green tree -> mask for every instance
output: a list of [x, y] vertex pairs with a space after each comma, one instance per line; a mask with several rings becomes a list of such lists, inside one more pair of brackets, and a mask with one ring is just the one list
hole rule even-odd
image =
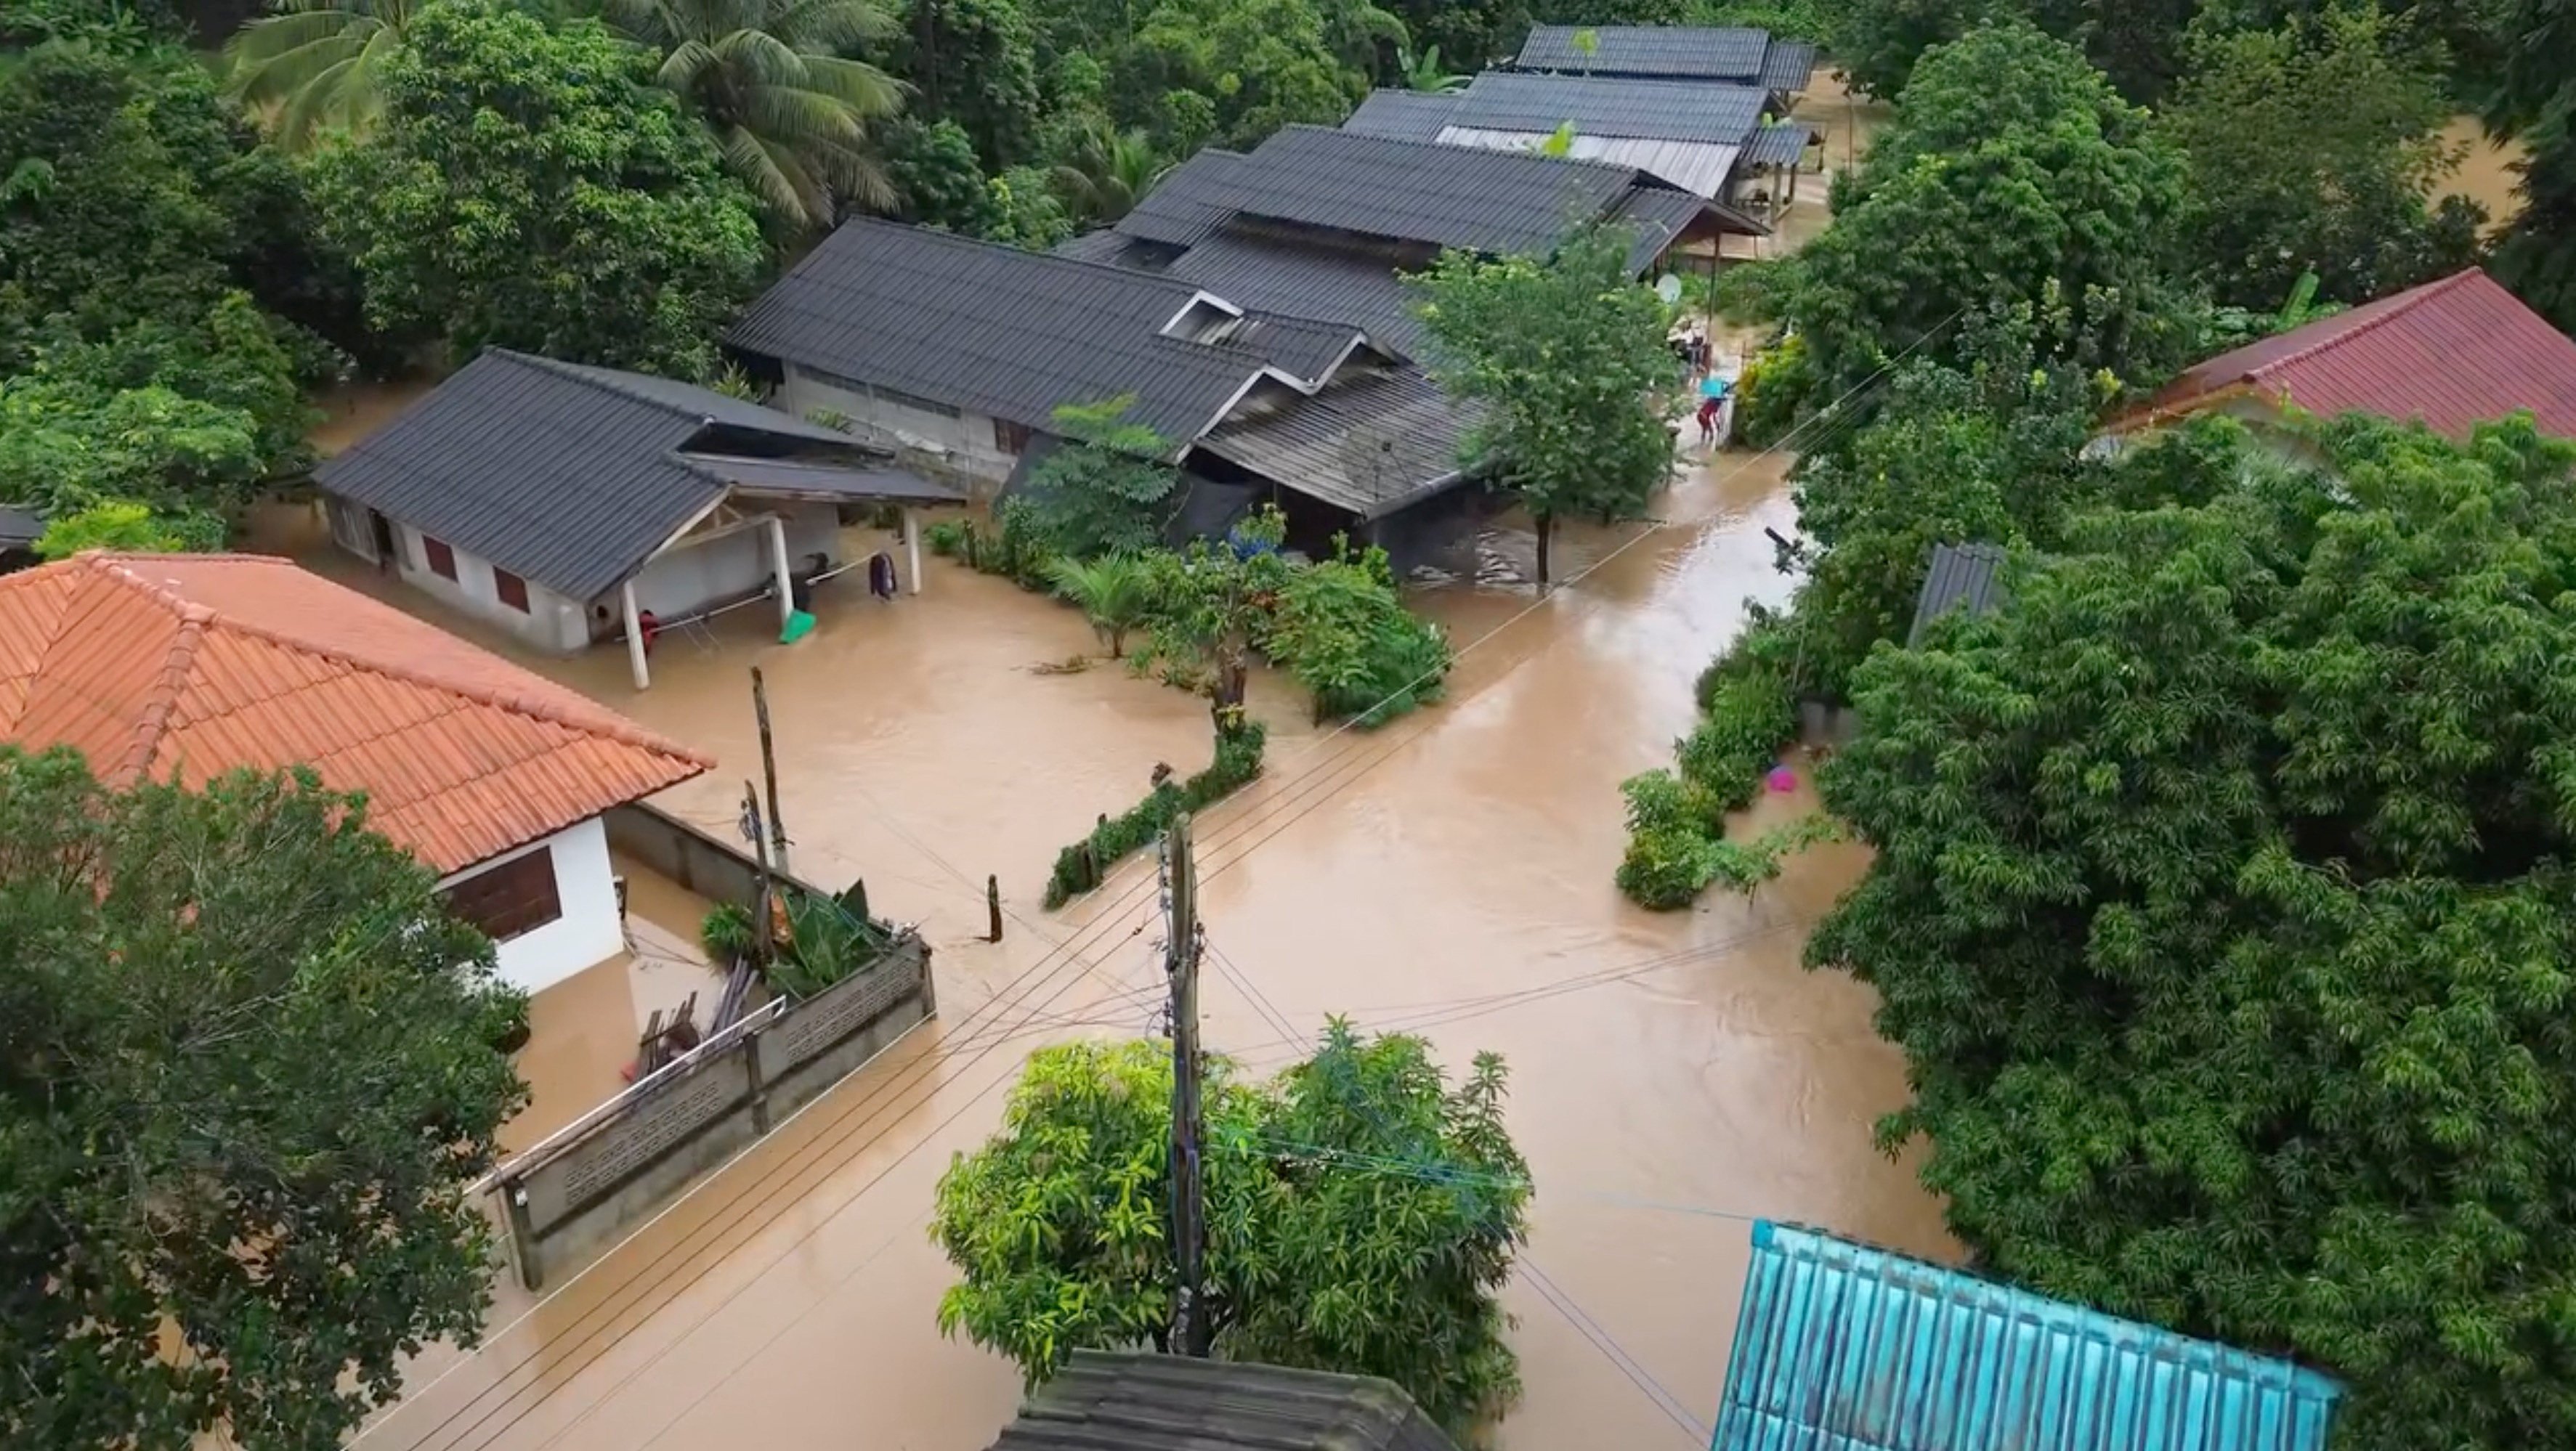
[[2222, 303], [2249, 308], [2278, 307], [2304, 273], [2315, 272], [2325, 298], [2356, 304], [2470, 265], [2482, 212], [2462, 200], [2448, 206], [2439, 223], [2429, 214], [2430, 193], [2457, 156], [2438, 136], [2449, 112], [2439, 51], [2375, 8], [2337, 9], [2275, 30], [2204, 33], [2194, 47], [2192, 67], [2163, 116], [2163, 129], [2188, 158], [2190, 182], [2182, 236], [2193, 273]]
[[2026, 24], [1989, 26], [1925, 56], [1860, 170], [1836, 181], [1834, 224], [1802, 253], [1791, 312], [1824, 399], [1841, 397], [1909, 353], [1951, 363], [1961, 358], [1979, 315], [2004, 316], [2031, 333], [2041, 363], [2104, 371], [2126, 386], [2157, 382], [2194, 346], [2198, 334], [2171, 275], [2185, 179], [2180, 159], [2074, 50]]
[[[1260, 1087], [1241, 1084], [1223, 1057], [1211, 1058], [1202, 1088], [1207, 1245], [1204, 1274], [1219, 1356], [1385, 1377], [1406, 1388], [1431, 1417], [1461, 1432], [1497, 1417], [1519, 1394], [1517, 1368], [1497, 1295], [1525, 1233], [1528, 1174], [1501, 1121], [1505, 1074], [1497, 1057], [1480, 1055], [1468, 1080], [1452, 1088], [1421, 1039], [1395, 1035], [1363, 1040], [1337, 1020], [1314, 1057]], [[1129, 1042], [1055, 1047], [1034, 1054], [995, 1137], [973, 1155], [959, 1155], [940, 1183], [932, 1234], [964, 1276], [941, 1302], [940, 1326], [1015, 1358], [1033, 1384], [1044, 1380], [1078, 1348], [1167, 1347], [1174, 1285], [1168, 1241], [1171, 1064], [1162, 1044]]]
[[224, 44], [232, 91], [269, 120], [272, 133], [281, 144], [302, 150], [322, 127], [362, 129], [373, 121], [382, 103], [380, 80], [386, 60], [404, 47], [407, 28], [423, 0], [275, 0], [277, 12], [251, 21]]
[[1135, 207], [1168, 168], [1142, 126], [1113, 132], [1104, 121], [1077, 141], [1053, 173], [1056, 189], [1076, 221], [1093, 226], [1115, 223]]
[[367, 141], [334, 145], [315, 158], [316, 198], [326, 231], [344, 247], [364, 279], [368, 314], [385, 329], [443, 337], [460, 357], [497, 344], [579, 361], [699, 377], [716, 371], [715, 332], [759, 282], [765, 258], [751, 198], [726, 176], [712, 143], [644, 78], [648, 65], [591, 20], [550, 28], [501, 0], [445, 0], [414, 17], [409, 45], [383, 68], [384, 112]]
[[1157, 569], [1150, 645], [1134, 662], [1139, 669], [1162, 665], [1166, 682], [1191, 686], [1208, 697], [1220, 754], [1228, 741], [1246, 729], [1245, 703], [1251, 654], [1269, 624], [1271, 607], [1288, 581], [1289, 567], [1278, 552], [1285, 535], [1285, 517], [1272, 506], [1235, 525], [1225, 540], [1193, 539], [1184, 551], [1158, 551], [1151, 557]]
[[1436, 625], [1412, 615], [1402, 604], [1386, 551], [1375, 545], [1353, 554], [1346, 539], [1337, 539], [1335, 555], [1289, 572], [1260, 640], [1266, 656], [1286, 670], [1309, 694], [1316, 722], [1346, 715], [1371, 728], [1438, 697], [1453, 657], [1445, 636]]
[[1147, 562], [1133, 553], [1112, 553], [1089, 561], [1061, 555], [1049, 560], [1047, 575], [1055, 593], [1077, 607], [1093, 625], [1113, 658], [1125, 659], [1128, 635], [1149, 622], [1155, 606], [1155, 574]]
[[201, 793], [158, 784], [103, 791], [74, 754], [0, 749], [0, 1060], [0, 1347], [12, 1387], [0, 1401], [0, 1443], [180, 1451], [223, 1433], [247, 1446], [334, 1448], [397, 1389], [405, 1357], [428, 1340], [477, 1337], [494, 1259], [490, 1225], [464, 1191], [496, 1159], [496, 1129], [526, 1098], [499, 1044], [523, 1021], [523, 1001], [492, 979], [490, 944], [443, 909], [432, 872], [366, 829], [364, 800], [323, 791], [311, 778], [224, 777]]
[[915, 89], [912, 112], [928, 119], [953, 121], [965, 130], [986, 167], [1001, 169], [1027, 161], [1033, 152], [1041, 107], [1034, 39], [1021, 0], [905, 0], [895, 22], [892, 68]]
[[1151, 428], [1125, 419], [1135, 397], [1127, 395], [1091, 404], [1067, 404], [1054, 411], [1055, 430], [1065, 440], [1031, 471], [1026, 497], [1037, 526], [1056, 552], [1078, 559], [1141, 551], [1160, 544], [1164, 527], [1178, 501], [1179, 471], [1166, 461], [1171, 446]]
[[[35, 544], [35, 553], [48, 560], [61, 560], [88, 550], [159, 553], [217, 549], [223, 544], [223, 529], [207, 516], [174, 518], [157, 513], [144, 504], [113, 500], [49, 520]], [[218, 525], [211, 530], [203, 527], [207, 522]]]
[[2510, 39], [2486, 114], [2489, 131], [2522, 140], [2527, 148], [2518, 188], [2523, 207], [2495, 247], [2492, 267], [2496, 277], [2562, 330], [2576, 331], [2576, 71], [2565, 59], [2576, 52], [2576, 12], [2551, 0], [2504, 0], [2504, 14], [2495, 32]]
[[1855, 89], [1876, 97], [1893, 99], [1906, 88], [1916, 63], [1929, 51], [1954, 42], [1985, 23], [2028, 15], [2027, 7], [2016, 0], [1816, 0], [1835, 45], [1834, 60]]
[[844, 206], [889, 207], [895, 198], [870, 132], [870, 125], [901, 111], [902, 87], [873, 64], [845, 56], [844, 51], [888, 36], [893, 23], [874, 0], [603, 0], [604, 14], [618, 31], [661, 57], [655, 79], [701, 121], [727, 166], [782, 225], [801, 230], [829, 227]]
[[[1148, 125], [1168, 154], [1185, 155], [1208, 136], [1174, 120], [1203, 110], [1216, 138], [1231, 146], [1248, 148], [1289, 123], [1336, 124], [1366, 92], [1368, 75], [1335, 56], [1317, 0], [1162, 0], [1138, 29], [1132, 64], [1113, 76], [1113, 109], [1122, 97], [1131, 109], [1119, 117], [1123, 123]], [[1174, 93], [1183, 93], [1197, 104], [1175, 107]], [[1131, 108], [1150, 97], [1154, 108], [1149, 114]]]
[[2303, 468], [2238, 442], [2239, 481], [2207, 504], [2097, 515], [2076, 528], [2064, 554], [2015, 576], [2010, 608], [1975, 622], [1951, 616], [1919, 650], [1879, 652], [1856, 675], [1862, 733], [1824, 768], [1825, 799], [1875, 850], [1867, 876], [1818, 930], [1809, 960], [1850, 970], [1880, 994], [1880, 1029], [1906, 1052], [1913, 1103], [1881, 1125], [1882, 1142], [1929, 1141], [1922, 1175], [1979, 1261], [2045, 1292], [2328, 1366], [2351, 1390], [2337, 1443], [2363, 1449], [2537, 1447], [2576, 1437], [2576, 1361], [2564, 1329], [2576, 1278], [2576, 1037], [2566, 1024], [2576, 927], [2569, 761], [2576, 758], [2575, 625], [2559, 605], [2576, 586], [2576, 447], [2539, 440], [2527, 420], [2482, 428], [2468, 447], [2358, 416], [2316, 429]]
[[1490, 259], [1451, 251], [1416, 282], [1436, 374], [1451, 393], [1482, 405], [1485, 421], [1471, 433], [1470, 451], [1495, 460], [1496, 476], [1527, 507], [1537, 531], [1539, 583], [1546, 586], [1554, 521], [1568, 515], [1613, 518], [1636, 515], [1669, 474], [1672, 442], [1650, 396], [1673, 378], [1664, 307], [1652, 291], [1631, 281], [1627, 238], [1615, 229], [1591, 228], [1568, 240], [1551, 259], [1517, 256]]
[[1035, 251], [1045, 251], [1074, 235], [1073, 222], [1049, 184], [1049, 177], [1035, 167], [1015, 167], [1004, 173], [987, 179], [986, 187], [993, 214], [984, 236], [990, 240]]
[[1396, 61], [1405, 88], [1415, 92], [1433, 94], [1453, 94], [1464, 90], [1473, 77], [1449, 71], [1444, 64], [1439, 46], [1434, 44], [1417, 54], [1408, 47], [1398, 49]]

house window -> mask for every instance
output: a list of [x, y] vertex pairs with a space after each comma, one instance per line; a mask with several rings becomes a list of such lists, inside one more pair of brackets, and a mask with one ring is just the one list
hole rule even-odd
[[542, 846], [456, 883], [444, 892], [450, 911], [497, 942], [506, 941], [561, 919], [562, 913], [552, 849]]
[[527, 584], [522, 577], [496, 566], [493, 570], [495, 592], [501, 603], [523, 614], [531, 612]]
[[1009, 455], [1017, 456], [1025, 453], [1030, 443], [1030, 431], [1027, 426], [995, 417], [992, 421], [995, 445], [998, 450]]
[[453, 550], [447, 543], [422, 533], [421, 538], [424, 556], [428, 567], [433, 573], [451, 581], [456, 581], [459, 577]]

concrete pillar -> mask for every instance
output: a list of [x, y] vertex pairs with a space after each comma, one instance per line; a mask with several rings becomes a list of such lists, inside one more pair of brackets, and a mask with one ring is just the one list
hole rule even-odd
[[620, 589], [629, 662], [634, 685], [638, 692], [649, 688], [649, 669], [632, 578], [622, 583]]
[[774, 586], [778, 601], [781, 632], [785, 631], [795, 610], [789, 557], [783, 520], [779, 515], [773, 514], [767, 518], [766, 527], [772, 551]]
[[902, 510], [903, 536], [907, 557], [908, 592], [918, 595], [922, 590], [921, 538], [918, 511], [910, 506]]

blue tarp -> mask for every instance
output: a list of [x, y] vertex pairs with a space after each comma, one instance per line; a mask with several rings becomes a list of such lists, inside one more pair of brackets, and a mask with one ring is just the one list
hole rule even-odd
[[1713, 1441], [1715, 1451], [2320, 1451], [2341, 1387], [2315, 1370], [2114, 1317], [1819, 1232], [1760, 1220]]

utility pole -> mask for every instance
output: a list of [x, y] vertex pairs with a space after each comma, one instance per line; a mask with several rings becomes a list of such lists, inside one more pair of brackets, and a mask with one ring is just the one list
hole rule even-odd
[[1185, 812], [1174, 818], [1163, 841], [1162, 870], [1167, 906], [1166, 970], [1169, 983], [1174, 1072], [1172, 1146], [1174, 1252], [1179, 1280], [1172, 1347], [1180, 1354], [1207, 1359], [1211, 1338], [1201, 1281], [1204, 1240], [1199, 1046], [1197, 1016], [1197, 982], [1201, 947], [1190, 817]]
[[788, 869], [788, 840], [779, 808], [776, 766], [764, 681], [760, 668], [755, 666], [750, 669], [765, 784], [770, 842], [769, 857], [774, 859], [776, 870], [783, 872]]
[[760, 798], [752, 783], [745, 780], [739, 829], [754, 848], [757, 886], [755, 910], [754, 957], [763, 966], [769, 961], [774, 937], [773, 892], [770, 854], [763, 824]]

